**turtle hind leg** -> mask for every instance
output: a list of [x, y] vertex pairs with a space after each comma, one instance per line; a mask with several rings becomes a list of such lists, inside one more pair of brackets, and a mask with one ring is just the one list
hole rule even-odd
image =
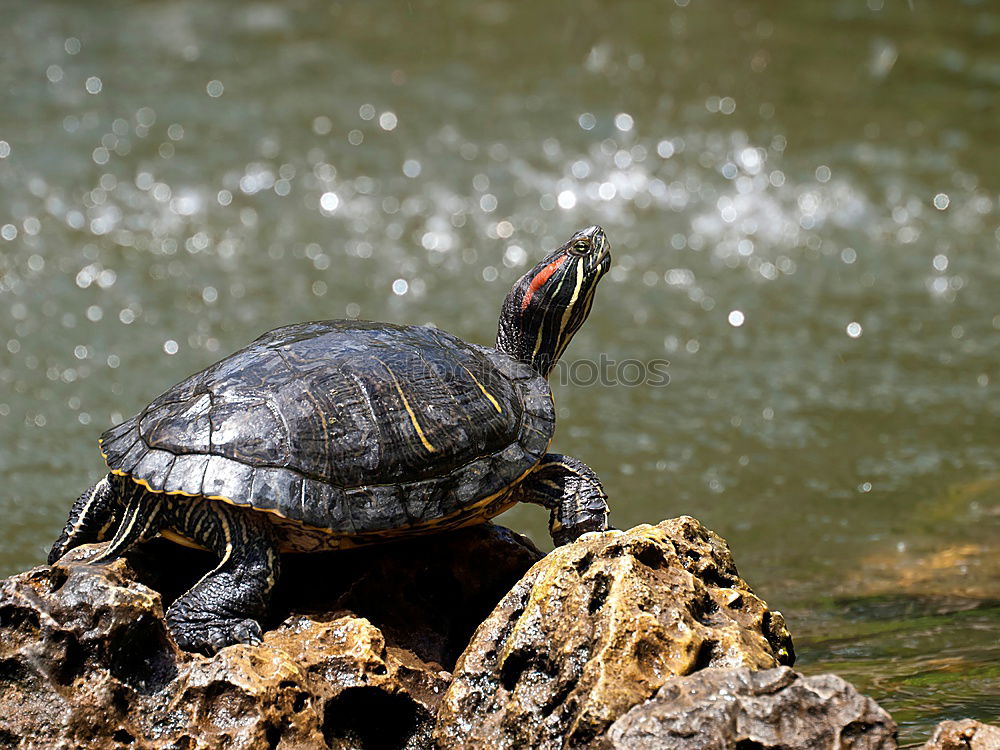
[[120, 520], [109, 545], [95, 557], [89, 560], [88, 564], [102, 564], [115, 560], [131, 547], [154, 536], [159, 531], [162, 519], [163, 503], [160, 496], [148, 492], [135, 483], [127, 482], [119, 486], [119, 491], [124, 490], [120, 499], [123, 508], [120, 514]]
[[114, 527], [116, 512], [118, 508], [116, 489], [110, 473], [88, 489], [73, 503], [66, 523], [62, 532], [48, 554], [47, 563], [52, 565], [70, 550], [83, 544], [104, 541]]
[[167, 608], [166, 619], [175, 640], [182, 649], [210, 654], [234, 643], [261, 643], [262, 632], [258, 619], [266, 612], [271, 592], [279, 574], [279, 558], [271, 524], [259, 513], [214, 501], [186, 498], [182, 501], [173, 501], [175, 509], [183, 508], [183, 513], [173, 512], [171, 528], [218, 555], [220, 563]]
[[609, 529], [609, 512], [607, 497], [599, 478], [591, 468], [578, 459], [550, 452], [544, 456], [536, 467], [518, 486], [519, 501], [538, 504], [550, 509], [550, 534], [557, 547], [569, 542], [590, 531], [603, 531]]

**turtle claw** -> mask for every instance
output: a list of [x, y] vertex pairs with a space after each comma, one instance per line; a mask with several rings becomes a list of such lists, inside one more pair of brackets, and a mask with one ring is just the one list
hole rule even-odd
[[241, 643], [251, 645], [259, 645], [263, 642], [261, 627], [256, 620], [248, 618], [219, 619], [201, 622], [192, 622], [168, 618], [168, 623], [176, 644], [185, 651], [196, 652], [212, 655], [227, 646]]
[[579, 524], [573, 527], [563, 528], [557, 531], [551, 532], [554, 546], [559, 547], [574, 542], [585, 534], [595, 532], [599, 533], [609, 530], [613, 530], [613, 527], [606, 527], [597, 523], [592, 524]]

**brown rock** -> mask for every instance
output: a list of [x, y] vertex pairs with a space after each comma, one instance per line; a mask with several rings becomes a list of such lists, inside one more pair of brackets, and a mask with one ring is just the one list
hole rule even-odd
[[654, 694], [672, 675], [684, 675], [708, 667], [768, 668], [793, 662], [792, 644], [780, 613], [770, 611], [739, 576], [725, 541], [688, 516], [652, 525], [641, 525], [627, 532], [593, 533], [557, 550], [531, 568], [479, 628], [456, 666], [455, 676], [440, 709], [434, 735], [440, 745], [451, 748], [555, 748], [584, 745], [600, 737], [619, 716]]
[[692, 675], [668, 678], [652, 700], [634, 707], [612, 725], [603, 746], [609, 750], [702, 750], [745, 747], [771, 750], [896, 750], [896, 726], [889, 715], [871, 699], [861, 695], [847, 682], [832, 674], [805, 677], [786, 667], [754, 672], [748, 669], [707, 669]]
[[1000, 727], [984, 724], [978, 721], [968, 719], [959, 721], [944, 721], [937, 726], [930, 740], [923, 746], [921, 750], [1000, 750]]
[[97, 567], [72, 561], [88, 558], [95, 550], [81, 548], [58, 566], [38, 568], [0, 582], [0, 746], [27, 748], [148, 748], [199, 749], [428, 747], [436, 708], [451, 676], [441, 664], [451, 665], [476, 625], [541, 553], [524, 539], [502, 528], [488, 525], [446, 535], [345, 553], [288, 558], [273, 614], [281, 623], [268, 628], [262, 646], [232, 646], [209, 658], [178, 651], [164, 625], [162, 596], [134, 579], [155, 581], [168, 602], [205, 571], [207, 556], [169, 544], [151, 545], [112, 565]]
[[265, 646], [277, 650], [304, 675], [310, 694], [301, 698], [322, 708], [322, 734], [328, 746], [339, 748], [400, 747], [427, 747], [436, 709], [452, 675], [438, 665], [425, 663], [408, 650], [386, 645], [384, 634], [366, 619], [344, 616], [329, 622], [318, 622], [306, 616], [289, 619], [279, 630], [266, 634]]

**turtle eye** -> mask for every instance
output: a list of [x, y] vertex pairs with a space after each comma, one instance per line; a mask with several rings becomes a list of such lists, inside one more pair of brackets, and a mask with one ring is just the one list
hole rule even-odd
[[574, 255], [585, 255], [590, 251], [591, 247], [589, 242], [585, 240], [579, 240], [574, 242], [570, 249], [570, 253]]

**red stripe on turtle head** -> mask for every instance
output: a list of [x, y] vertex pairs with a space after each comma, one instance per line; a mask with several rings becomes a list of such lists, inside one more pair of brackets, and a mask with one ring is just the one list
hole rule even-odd
[[522, 311], [526, 309], [536, 291], [542, 287], [545, 283], [566, 260], [568, 256], [564, 254], [544, 267], [531, 281], [525, 294], [520, 306]]

